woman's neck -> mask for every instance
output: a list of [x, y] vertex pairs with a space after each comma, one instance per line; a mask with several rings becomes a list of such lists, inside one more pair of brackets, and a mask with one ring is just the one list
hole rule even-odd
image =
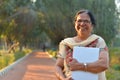
[[76, 43], [77, 42], [80, 42], [86, 40], [91, 34], [87, 36], [81, 36], [77, 35], [75, 38]]

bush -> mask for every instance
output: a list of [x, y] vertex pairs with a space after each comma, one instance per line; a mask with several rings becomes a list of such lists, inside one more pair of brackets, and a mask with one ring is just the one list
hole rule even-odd
[[4, 57], [0, 56], [0, 69], [1, 69], [5, 66], [5, 62]]
[[106, 71], [107, 80], [120, 80], [120, 76], [118, 75], [120, 75], [120, 71], [115, 70], [111, 68]]
[[120, 48], [110, 48], [109, 53], [110, 51], [110, 65], [113, 69], [118, 70], [120, 70]]
[[114, 48], [116, 47], [112, 48], [114, 47], [110, 48], [109, 47], [110, 59], [110, 68], [106, 71], [107, 79], [108, 80], [120, 80], [120, 75], [119, 77], [120, 73], [120, 48], [118, 47]]
[[0, 69], [1, 69], [9, 65], [22, 57], [31, 52], [33, 51], [29, 49], [24, 49], [22, 52], [18, 51], [17, 51], [14, 53], [7, 54], [5, 53], [0, 56]]
[[12, 63], [14, 60], [14, 55], [12, 54], [6, 54], [0, 57], [0, 69], [4, 68], [5, 67]]
[[47, 50], [47, 52], [55, 58], [56, 58], [57, 54], [57, 51], [53, 50]]
[[112, 68], [116, 70], [119, 70], [120, 72], [120, 65], [119, 64], [116, 64], [112, 65]]

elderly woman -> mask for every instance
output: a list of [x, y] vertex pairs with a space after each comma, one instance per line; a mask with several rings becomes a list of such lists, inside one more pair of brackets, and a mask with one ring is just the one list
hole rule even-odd
[[[75, 27], [74, 27], [77, 33], [77, 35], [73, 37], [67, 38], [61, 41], [59, 45], [59, 52], [57, 60], [55, 66], [56, 73], [57, 77], [61, 80], [72, 80], [71, 73], [71, 71], [77, 71], [75, 70], [85, 71], [93, 73], [98, 73], [98, 80], [106, 80], [105, 72], [106, 68], [107, 70], [109, 66], [109, 59], [107, 46], [103, 38], [97, 35], [92, 33], [93, 29], [95, 25], [95, 20], [91, 12], [87, 10], [81, 10], [77, 12], [75, 18]], [[99, 55], [99, 59], [97, 61], [85, 64], [83, 63], [78, 62], [77, 60], [72, 57], [72, 51], [74, 46], [92, 47], [102, 48], [101, 49]]]

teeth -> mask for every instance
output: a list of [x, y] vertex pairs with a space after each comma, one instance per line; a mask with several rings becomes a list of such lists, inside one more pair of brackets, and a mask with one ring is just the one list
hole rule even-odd
[[85, 26], [83, 26], [81, 27], [80, 25], [78, 29], [81, 31], [83, 31], [87, 30]]
[[86, 28], [81, 28], [82, 30]]
[[87, 28], [81, 28], [78, 30], [83, 31], [87, 30], [85, 29]]

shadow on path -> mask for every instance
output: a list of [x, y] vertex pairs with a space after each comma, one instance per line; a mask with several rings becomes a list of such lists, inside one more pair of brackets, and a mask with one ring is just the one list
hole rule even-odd
[[5, 76], [1, 79], [0, 80], [58, 80], [55, 75], [54, 72], [54, 68], [55, 60], [53, 60], [53, 59], [49, 57], [49, 55], [44, 52], [41, 52], [38, 51], [31, 53], [28, 57], [15, 66], [8, 72], [6, 76]]

